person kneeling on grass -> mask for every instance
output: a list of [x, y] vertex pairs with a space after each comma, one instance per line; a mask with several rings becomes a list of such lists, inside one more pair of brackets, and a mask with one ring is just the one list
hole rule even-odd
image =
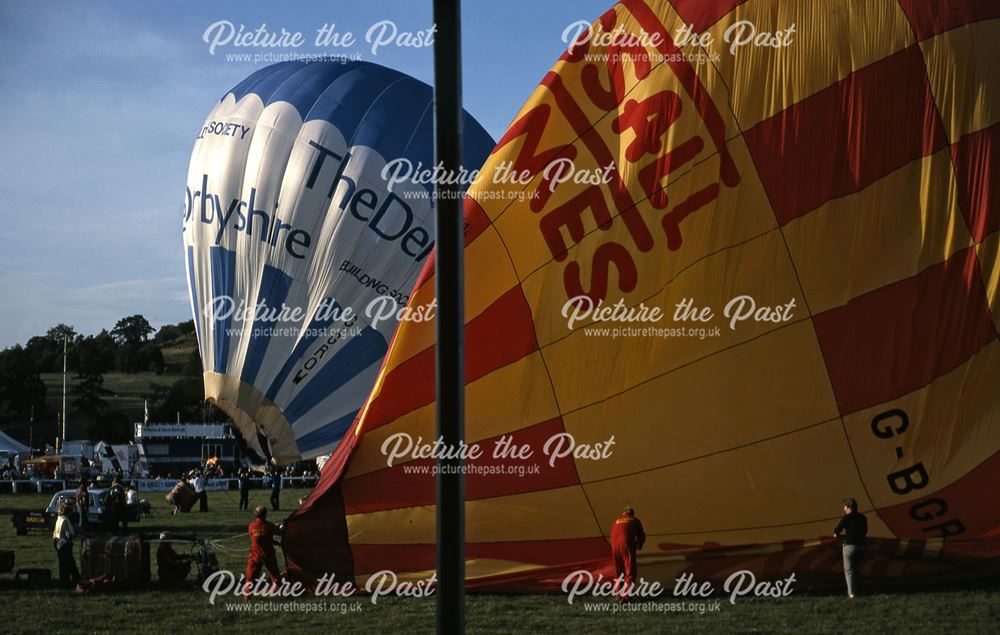
[[857, 511], [857, 501], [849, 496], [842, 501], [844, 515], [838, 523], [834, 531], [834, 536], [838, 538], [843, 531], [844, 541], [842, 547], [843, 561], [848, 597], [853, 599], [857, 588], [857, 577], [859, 562], [863, 554], [864, 544], [868, 529], [867, 518]]
[[170, 532], [165, 531], [160, 534], [160, 542], [156, 554], [158, 574], [161, 585], [168, 587], [179, 587], [184, 585], [191, 568], [191, 558], [177, 553], [170, 542], [171, 538]]
[[273, 584], [277, 584], [281, 578], [275, 551], [274, 536], [282, 534], [282, 529], [267, 520], [267, 509], [259, 505], [254, 511], [255, 520], [249, 524], [248, 529], [251, 542], [251, 547], [247, 563], [244, 594], [244, 599], [248, 598], [249, 592], [262, 569], [266, 568], [269, 581]]

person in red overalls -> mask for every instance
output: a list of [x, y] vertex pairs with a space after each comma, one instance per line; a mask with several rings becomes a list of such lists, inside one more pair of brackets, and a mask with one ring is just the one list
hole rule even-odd
[[266, 520], [267, 514], [267, 508], [259, 506], [254, 510], [255, 520], [248, 525], [248, 531], [251, 542], [251, 547], [247, 563], [244, 598], [246, 598], [250, 589], [254, 583], [262, 568], [266, 568], [269, 581], [273, 584], [277, 584], [280, 578], [280, 574], [275, 551], [274, 540], [274, 535], [280, 535], [281, 531], [278, 527]]
[[616, 576], [615, 590], [618, 601], [626, 600], [632, 585], [638, 581], [636, 551], [642, 548], [646, 538], [641, 521], [635, 517], [634, 510], [630, 507], [625, 507], [621, 516], [616, 519], [611, 530], [611, 537], [612, 559], [614, 564]]

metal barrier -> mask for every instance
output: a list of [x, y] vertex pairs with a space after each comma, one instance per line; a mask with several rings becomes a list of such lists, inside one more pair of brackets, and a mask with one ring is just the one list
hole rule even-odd
[[60, 479], [22, 479], [20, 480], [8, 480], [0, 481], [0, 491], [9, 487], [12, 494], [28, 492], [32, 492], [40, 494], [48, 490], [52, 490], [57, 491], [66, 489], [66, 480]]
[[[136, 482], [139, 492], [168, 492], [176, 483], [177, 479], [132, 479]], [[205, 491], [233, 490], [238, 489], [238, 478], [216, 478], [206, 480]], [[314, 476], [306, 477], [298, 476], [292, 477], [284, 476], [282, 482], [282, 488], [300, 488], [313, 487], [318, 481], [318, 477]], [[260, 478], [250, 478], [251, 488], [257, 489], [270, 488], [270, 479]]]
[[[78, 481], [69, 481], [65, 479], [49, 479], [0, 480], [0, 494], [7, 490], [14, 494], [32, 492], [41, 494], [47, 491], [57, 491], [67, 489], [69, 484], [74, 487], [78, 486]], [[135, 482], [139, 492], [169, 492], [176, 483], [177, 479], [129, 479], [125, 478], [124, 483]], [[318, 481], [318, 476], [282, 476], [282, 488], [310, 488], [315, 486]], [[221, 479], [208, 479], [204, 488], [208, 491], [214, 491], [238, 489], [238, 478], [223, 478]], [[251, 487], [255, 489], [271, 488], [270, 478], [250, 478]]]

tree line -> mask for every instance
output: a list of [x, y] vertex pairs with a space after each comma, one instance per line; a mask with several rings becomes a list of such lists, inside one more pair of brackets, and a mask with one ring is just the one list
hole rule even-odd
[[[81, 420], [86, 423], [86, 436], [93, 440], [120, 442], [131, 438], [131, 421], [127, 413], [112, 409], [107, 400], [113, 393], [105, 387], [104, 374], [112, 372], [128, 374], [149, 373], [160, 375], [167, 369], [162, 347], [181, 337], [193, 334], [195, 329], [193, 321], [161, 327], [157, 332], [141, 314], [123, 317], [110, 330], [104, 329], [94, 335], [82, 335], [69, 325], [60, 323], [41, 335], [30, 338], [23, 346], [19, 344], [0, 351], [0, 410], [5, 411], [7, 421], [52, 422], [58, 420], [58, 407], [54, 413], [47, 403], [47, 386], [40, 376], [44, 373], [62, 373], [65, 345], [67, 374], [77, 378], [67, 396], [68, 421]], [[205, 402], [201, 360], [196, 347], [180, 369], [180, 378], [165, 385], [151, 382], [146, 397], [151, 421], [172, 421], [178, 416], [187, 421], [227, 421], [222, 413]]]

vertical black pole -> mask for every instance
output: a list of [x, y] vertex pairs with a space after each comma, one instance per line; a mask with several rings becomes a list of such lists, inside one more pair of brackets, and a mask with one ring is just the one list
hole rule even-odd
[[[457, 447], [464, 439], [464, 365], [463, 216], [458, 184], [437, 184], [436, 213], [437, 355], [437, 432], [447, 448]], [[437, 559], [437, 633], [463, 633], [465, 621], [464, 590], [464, 555], [465, 543], [464, 520], [464, 478], [461, 459], [439, 460], [436, 497], [437, 520], [436, 531]], [[434, 92], [436, 161], [442, 164], [446, 174], [456, 174], [461, 167], [462, 124], [460, 0], [434, 0], [434, 22], [437, 28], [434, 50], [435, 82]]]

